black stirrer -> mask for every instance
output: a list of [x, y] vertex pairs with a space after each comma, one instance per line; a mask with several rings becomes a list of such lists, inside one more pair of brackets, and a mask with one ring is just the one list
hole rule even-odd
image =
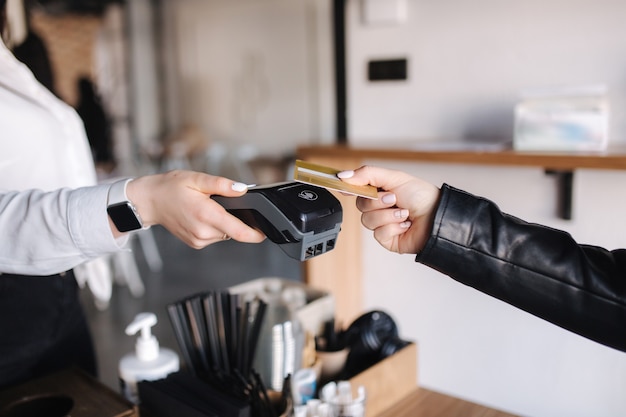
[[171, 304], [167, 306], [168, 315], [171, 323], [173, 327], [175, 336], [180, 348], [183, 357], [186, 364], [190, 367], [191, 372], [195, 374], [195, 369], [193, 369], [193, 363], [190, 356], [184, 333], [184, 325], [178, 312], [177, 304]]
[[222, 302], [223, 298], [221, 293], [217, 293], [215, 297], [215, 307], [218, 335], [219, 346], [220, 352], [220, 356], [222, 363], [222, 369], [226, 374], [230, 374], [230, 368], [228, 360], [228, 350], [226, 340], [226, 328], [224, 311], [224, 307]]
[[221, 366], [221, 361], [219, 353], [218, 339], [218, 335], [216, 327], [215, 312], [213, 293], [209, 293], [203, 296], [202, 302], [206, 325], [209, 344], [210, 355], [213, 369], [219, 369]]
[[260, 299], [257, 299], [257, 308], [254, 317], [249, 337], [248, 350], [245, 360], [246, 361], [244, 371], [244, 375], [248, 375], [250, 373], [251, 367], [259, 340], [262, 322], [265, 314], [266, 307], [266, 303]]
[[197, 297], [186, 299], [184, 305], [188, 320], [189, 326], [189, 330], [191, 337], [191, 342], [190, 349], [195, 352], [195, 355], [198, 359], [198, 364], [200, 367], [203, 374], [209, 371], [209, 367], [206, 355], [206, 349], [202, 334], [204, 332], [203, 319], [199, 314], [194, 304], [197, 304]]

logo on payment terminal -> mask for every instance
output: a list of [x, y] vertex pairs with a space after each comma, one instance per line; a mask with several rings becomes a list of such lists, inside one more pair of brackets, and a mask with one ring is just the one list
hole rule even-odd
[[313, 201], [318, 199], [318, 195], [314, 192], [309, 190], [302, 190], [298, 195], [298, 197], [309, 201]]

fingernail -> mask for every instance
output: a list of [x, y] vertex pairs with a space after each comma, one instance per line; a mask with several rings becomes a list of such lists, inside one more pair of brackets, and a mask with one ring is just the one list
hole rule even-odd
[[347, 171], [343, 171], [336, 173], [337, 177], [341, 179], [345, 179], [350, 178], [354, 176], [354, 171], [352, 170], [345, 170]]
[[231, 189], [234, 191], [240, 192], [245, 190], [249, 187], [244, 183], [239, 182], [235, 182], [231, 185]]
[[405, 218], [408, 216], [409, 212], [407, 209], [400, 209], [402, 210], [398, 210], [394, 211], [394, 216], [397, 218]]
[[396, 200], [396, 198], [395, 194], [391, 193], [392, 194], [387, 194], [382, 197], [381, 200], [384, 204], [395, 204]]
[[412, 223], [410, 222], [412, 221], [407, 221], [403, 222], [399, 224], [401, 228], [405, 228], [406, 229], [410, 228]]

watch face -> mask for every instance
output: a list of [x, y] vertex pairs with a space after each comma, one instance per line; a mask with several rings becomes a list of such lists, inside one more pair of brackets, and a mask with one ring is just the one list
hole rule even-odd
[[141, 229], [142, 225], [136, 215], [130, 202], [123, 202], [108, 206], [107, 211], [116, 228], [121, 232], [126, 232]]

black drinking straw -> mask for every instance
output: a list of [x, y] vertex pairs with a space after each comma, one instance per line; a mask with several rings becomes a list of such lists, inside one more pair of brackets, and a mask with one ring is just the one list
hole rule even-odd
[[229, 330], [230, 328], [229, 337], [229, 352], [230, 362], [234, 368], [239, 368], [240, 364], [238, 362], [237, 351], [237, 347], [240, 343], [238, 336], [238, 328], [239, 324], [237, 311], [240, 310], [239, 305], [239, 296], [235, 294], [236, 295], [229, 295]]
[[250, 373], [252, 364], [258, 343], [258, 339], [259, 340], [262, 322], [265, 314], [267, 304], [258, 298], [257, 307], [249, 337], [249, 343], [246, 344], [250, 346], [245, 357], [245, 366], [243, 370], [244, 375], [248, 375]]
[[172, 324], [174, 331], [174, 333], [178, 343], [185, 362], [189, 367], [191, 372], [195, 374], [195, 370], [190, 356], [188, 351], [188, 347], [185, 335], [185, 327], [180, 315], [178, 312], [178, 304], [171, 304], [167, 306], [168, 315]]
[[187, 316], [191, 338], [191, 343], [190, 348], [194, 353], [194, 357], [197, 357], [198, 364], [201, 369], [202, 373], [208, 372], [209, 368], [206, 356], [206, 349], [203, 336], [203, 318], [198, 315], [195, 305], [198, 299], [192, 298], [185, 300], [184, 305]]
[[245, 370], [245, 358], [247, 358], [247, 350], [249, 347], [249, 337], [248, 332], [250, 317], [249, 318], [250, 310], [250, 302], [246, 301], [244, 304], [243, 309], [240, 309], [239, 326], [239, 342], [237, 345], [237, 358], [238, 368], [241, 372]]
[[210, 355], [212, 364], [212, 369], [219, 369], [221, 362], [219, 355], [218, 341], [218, 337], [215, 320], [215, 312], [212, 294], [206, 294], [203, 298], [203, 307], [207, 329], [209, 344]]
[[230, 367], [228, 359], [228, 350], [226, 340], [226, 327], [224, 310], [223, 299], [222, 294], [217, 294], [215, 298], [215, 306], [216, 318], [218, 334], [218, 341], [219, 349], [220, 353], [221, 365], [222, 370], [228, 374], [230, 373]]

